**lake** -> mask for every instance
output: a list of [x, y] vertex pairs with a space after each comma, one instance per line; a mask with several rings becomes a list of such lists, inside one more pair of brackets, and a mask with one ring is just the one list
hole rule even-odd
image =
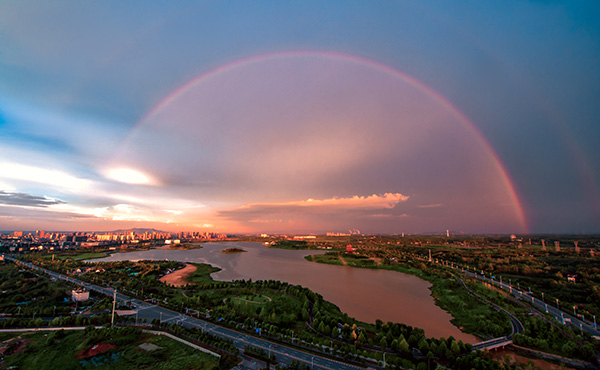
[[[202, 243], [202, 248], [187, 250], [174, 250], [163, 248], [114, 254], [108, 257], [93, 261], [154, 260], [170, 260], [183, 262], [204, 263], [221, 268], [219, 272], [212, 274], [214, 280], [229, 281], [239, 279], [266, 280], [279, 280], [306, 287], [320, 294], [327, 300], [335, 304], [350, 316], [362, 321], [374, 323], [376, 319], [403, 323], [424, 329], [427, 337], [453, 337], [467, 343], [475, 343], [480, 341], [477, 337], [462, 332], [450, 323], [452, 316], [437, 306], [430, 294], [430, 283], [415, 276], [394, 271], [358, 268], [324, 264], [306, 261], [303, 256], [324, 252], [312, 250], [288, 250], [264, 247], [262, 243], [238, 242]], [[227, 248], [242, 248], [246, 253], [223, 254], [219, 252]]]

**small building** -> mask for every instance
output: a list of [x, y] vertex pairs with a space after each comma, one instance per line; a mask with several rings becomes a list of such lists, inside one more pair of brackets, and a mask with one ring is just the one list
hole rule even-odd
[[354, 249], [352, 245], [350, 244], [349, 243], [346, 247], [346, 253], [348, 253], [352, 254], [354, 251]]
[[88, 291], [84, 289], [79, 289], [77, 290], [72, 290], [72, 300], [75, 302], [81, 302], [89, 300], [89, 291]]
[[567, 278], [567, 282], [572, 283], [576, 283], [576, 281], [577, 275], [568, 275]]

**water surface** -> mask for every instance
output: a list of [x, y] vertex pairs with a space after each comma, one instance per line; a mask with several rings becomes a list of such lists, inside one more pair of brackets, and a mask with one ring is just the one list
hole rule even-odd
[[[325, 299], [337, 305], [342, 311], [359, 320], [372, 323], [376, 320], [399, 322], [424, 329], [427, 336], [434, 337], [447, 337], [451, 336], [469, 343], [474, 343], [479, 341], [476, 337], [463, 333], [450, 323], [451, 315], [436, 305], [430, 294], [430, 283], [415, 276], [394, 271], [358, 268], [307, 262], [303, 256], [319, 253], [313, 250], [290, 250], [267, 248], [260, 243], [235, 242], [204, 243], [202, 248], [189, 250], [171, 250], [165, 248], [114, 254], [99, 261], [173, 260], [183, 262], [206, 263], [222, 269], [212, 275], [215, 280], [228, 281], [239, 279], [268, 280], [278, 280], [301, 285], [321, 294]], [[222, 254], [221, 250], [234, 247], [244, 249], [246, 253]]]

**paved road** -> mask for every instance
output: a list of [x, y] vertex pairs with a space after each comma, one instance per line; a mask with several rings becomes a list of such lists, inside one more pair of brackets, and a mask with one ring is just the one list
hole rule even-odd
[[[237, 348], [242, 351], [247, 344], [255, 347], [264, 349], [267, 353], [275, 354], [279, 362], [289, 365], [293, 359], [300, 361], [313, 366], [313, 368], [348, 370], [355, 370], [363, 368], [305, 352], [298, 349], [274, 343], [264, 339], [255, 337], [216, 325], [212, 323], [185, 315], [117, 292], [116, 299], [123, 302], [130, 302], [137, 307], [137, 319], [145, 319], [149, 322], [154, 319], [158, 319], [164, 323], [174, 323], [187, 328], [200, 328], [216, 336], [233, 340]], [[53, 278], [67, 281], [113, 298], [114, 289], [100, 286], [69, 277], [5, 255], [5, 258], [35, 270], [41, 271]]]
[[[492, 279], [472, 272], [462, 271], [464, 273], [470, 276], [500, 287], [505, 290], [510, 292], [514, 297], [533, 304], [541, 313], [545, 312], [551, 315], [559, 322], [572, 325], [577, 329], [579, 329], [588, 333], [600, 340], [600, 332], [595, 324], [584, 321], [567, 312], [563, 311], [556, 307], [557, 303], [550, 303], [536, 298], [527, 291], [520, 290], [509, 284]], [[458, 267], [454, 269], [461, 271]]]

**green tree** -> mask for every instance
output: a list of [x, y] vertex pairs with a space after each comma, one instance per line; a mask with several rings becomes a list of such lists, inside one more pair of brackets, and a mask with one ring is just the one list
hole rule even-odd
[[365, 343], [366, 339], [364, 333], [364, 331], [361, 331], [358, 337], [357, 342], [357, 343], [361, 345]]
[[398, 346], [400, 351], [403, 353], [407, 354], [410, 351], [408, 342], [403, 338], [400, 342]]
[[456, 341], [453, 341], [450, 347], [450, 348], [454, 355], [458, 355], [460, 352], [460, 347]]
[[385, 350], [387, 347], [387, 341], [385, 337], [382, 337], [379, 344], [382, 350]]
[[438, 350], [437, 352], [440, 357], [445, 357], [445, 356], [447, 349], [448, 349], [445, 340], [438, 345]]
[[332, 338], [337, 338], [339, 334], [339, 329], [337, 327], [333, 327], [331, 331], [331, 334]]
[[428, 353], [430, 348], [428, 342], [426, 338], [422, 338], [418, 345], [418, 348], [420, 352], [424, 355]]

